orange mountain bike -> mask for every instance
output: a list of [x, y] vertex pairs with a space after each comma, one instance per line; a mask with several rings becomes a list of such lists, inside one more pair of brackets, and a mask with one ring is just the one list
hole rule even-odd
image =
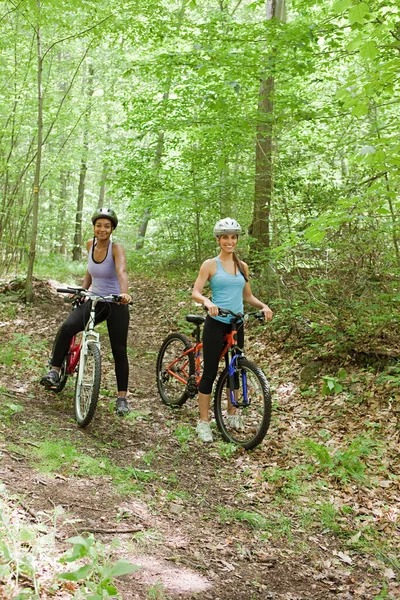
[[[222, 315], [233, 315], [231, 332], [225, 335], [224, 345], [219, 359], [225, 361], [225, 367], [217, 380], [214, 396], [214, 410], [216, 422], [224, 440], [249, 449], [253, 448], [262, 442], [268, 430], [271, 417], [271, 397], [269, 385], [262, 370], [247, 359], [237, 344], [237, 329], [243, 322], [245, 316], [220, 308], [218, 312]], [[194, 343], [183, 333], [172, 333], [164, 341], [157, 356], [157, 387], [163, 402], [172, 407], [180, 407], [190, 398], [196, 396], [202, 368], [202, 346], [200, 329], [205, 320], [203, 316], [190, 314], [185, 317], [188, 322], [195, 324]], [[252, 316], [263, 321], [264, 313], [250, 313], [245, 317]]]

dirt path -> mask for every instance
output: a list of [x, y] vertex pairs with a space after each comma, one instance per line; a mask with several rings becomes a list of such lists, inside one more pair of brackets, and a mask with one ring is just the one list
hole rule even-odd
[[[290, 431], [307, 426], [296, 392], [297, 365], [292, 364], [282, 383], [275, 383], [280, 399], [269, 434], [262, 446], [252, 452], [234, 451], [220, 440], [209, 446], [200, 444], [193, 433], [197, 415], [195, 401], [190, 402], [179, 410], [171, 410], [160, 403], [155, 386], [155, 357], [162, 338], [181, 321], [181, 313], [170, 310], [175, 297], [183, 297], [180, 310], [194, 311], [185, 288], [166, 292], [160, 282], [136, 281], [136, 295], [129, 335], [131, 371], [129, 400], [134, 412], [127, 420], [118, 419], [112, 414], [114, 375], [104, 334], [104, 374], [101, 399], [92, 425], [85, 430], [78, 429], [72, 418], [72, 381], [60, 396], [44, 391], [37, 383], [39, 373], [33, 366], [27, 377], [12, 375], [12, 368], [5, 368], [0, 378], [0, 401], [17, 403], [24, 408], [2, 424], [0, 476], [9, 491], [21, 496], [27, 519], [38, 520], [58, 506], [64, 511], [58, 521], [57, 536], [60, 551], [66, 548], [65, 540], [78, 532], [91, 532], [106, 545], [115, 537], [121, 542], [114, 555], [142, 566], [139, 570], [118, 580], [118, 589], [124, 600], [199, 598], [207, 600], [325, 600], [329, 598], [369, 600], [376, 597], [381, 588], [385, 566], [361, 553], [350, 553], [344, 539], [301, 522], [300, 511], [288, 512], [290, 492], [282, 504], [277, 503], [279, 482], [274, 489], [264, 475], [270, 469], [293, 467], [293, 457], [287, 458], [285, 446]], [[34, 344], [52, 337], [55, 325], [68, 310], [54, 293], [46, 291], [45, 298], [29, 309], [20, 307], [12, 322], [13, 332], [30, 335]], [[57, 443], [65, 462], [56, 457], [57, 470], [38, 471], [36, 449], [51, 441]], [[278, 367], [283, 359], [273, 346], [266, 353]], [[392, 576], [387, 576], [388, 587], [396, 593], [396, 582]], [[293, 496], [293, 506], [304, 503], [310, 499]], [[98, 465], [97, 471], [88, 472], [89, 460]], [[69, 456], [71, 447], [80, 449], [75, 458]], [[115, 484], [115, 472], [126, 479]], [[261, 347], [254, 341], [254, 352], [262, 352]], [[2, 329], [10, 334], [10, 320]], [[54, 597], [67, 597], [65, 590]]]

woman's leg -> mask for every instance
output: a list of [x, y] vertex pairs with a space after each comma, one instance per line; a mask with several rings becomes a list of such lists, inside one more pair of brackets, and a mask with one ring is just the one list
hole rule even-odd
[[72, 337], [83, 330], [89, 318], [90, 310], [90, 302], [86, 302], [74, 309], [60, 327], [57, 334], [55, 346], [53, 351], [52, 362], [52, 366], [59, 369], [68, 351]]
[[117, 396], [116, 410], [118, 414], [122, 416], [128, 413], [129, 409], [126, 398], [128, 388], [129, 368], [127, 353], [127, 340], [129, 321], [129, 310], [126, 305], [116, 304], [112, 304], [110, 314], [107, 320], [107, 324], [110, 342], [115, 364], [115, 371], [117, 383]]
[[209, 422], [209, 415], [212, 387], [217, 374], [220, 356], [223, 346], [223, 339], [226, 332], [229, 331], [229, 325], [216, 320], [208, 316], [206, 319], [203, 330], [203, 373], [199, 385], [199, 390], [198, 397], [200, 416], [200, 421]]

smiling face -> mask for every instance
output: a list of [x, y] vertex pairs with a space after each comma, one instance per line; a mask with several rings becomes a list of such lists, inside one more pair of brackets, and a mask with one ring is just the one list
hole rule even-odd
[[232, 253], [235, 249], [238, 241], [238, 235], [236, 234], [222, 234], [216, 238], [219, 245], [221, 249], [222, 250], [228, 253]]
[[109, 238], [114, 228], [112, 222], [107, 218], [100, 218], [95, 221], [94, 226], [94, 234], [96, 238], [100, 239], [105, 240]]

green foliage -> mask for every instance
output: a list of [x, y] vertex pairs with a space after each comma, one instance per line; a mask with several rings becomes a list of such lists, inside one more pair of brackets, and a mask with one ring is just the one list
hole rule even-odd
[[93, 457], [87, 454], [83, 447], [81, 451], [76, 446], [71, 444], [66, 441], [59, 441], [49, 440], [42, 443], [39, 448], [35, 449], [35, 453], [38, 459], [37, 468], [46, 472], [63, 472], [78, 476], [111, 477], [113, 483], [120, 492], [125, 494], [136, 493], [139, 484], [154, 480], [158, 476], [152, 470], [139, 469], [129, 466], [121, 467], [112, 464], [106, 456]]
[[309, 455], [315, 459], [319, 470], [344, 483], [352, 480], [359, 481], [365, 481], [365, 473], [366, 465], [363, 459], [375, 454], [379, 449], [379, 445], [375, 440], [365, 436], [360, 435], [352, 440], [348, 447], [342, 450], [333, 451], [324, 444], [319, 443], [309, 439], [304, 440], [302, 445]]
[[43, 358], [47, 353], [45, 340], [35, 341], [27, 334], [14, 333], [12, 337], [8, 342], [0, 348], [0, 362], [7, 366], [13, 365], [17, 372], [35, 369], [43, 363]]
[[189, 452], [189, 447], [188, 442], [194, 439], [194, 435], [193, 428], [184, 424], [180, 424], [174, 429], [173, 434], [177, 439], [183, 452]]
[[343, 387], [340, 382], [344, 380], [347, 376], [347, 372], [343, 369], [338, 373], [337, 377], [331, 376], [323, 376], [322, 378], [324, 382], [321, 392], [325, 395], [331, 395], [339, 393], [343, 391]]
[[217, 446], [219, 455], [223, 458], [229, 460], [237, 453], [238, 449], [238, 447], [234, 444], [224, 442], [220, 441]]
[[[115, 564], [112, 560], [110, 551], [101, 543], [95, 540], [93, 536], [85, 538], [82, 536], [75, 536], [66, 541], [74, 546], [62, 556], [60, 562], [64, 564], [83, 560], [86, 563], [73, 571], [59, 573], [59, 578], [65, 580], [79, 583], [79, 592], [75, 597], [81, 597], [87, 600], [104, 600], [112, 596], [116, 597], [118, 591], [113, 582], [116, 578], [133, 572], [141, 567], [119, 559]], [[114, 541], [113, 546], [119, 545], [118, 541]]]
[[284, 498], [296, 498], [305, 492], [305, 487], [304, 478], [308, 477], [306, 468], [300, 465], [290, 469], [282, 469], [277, 467], [264, 471], [263, 474], [264, 479], [274, 487], [274, 492], [275, 494]]
[[[3, 422], [9, 422], [12, 416], [24, 411], [24, 407], [23, 406], [13, 402], [6, 401], [0, 403], [0, 412], [1, 418]], [[1, 397], [1, 389], [0, 391], [0, 399]]]

